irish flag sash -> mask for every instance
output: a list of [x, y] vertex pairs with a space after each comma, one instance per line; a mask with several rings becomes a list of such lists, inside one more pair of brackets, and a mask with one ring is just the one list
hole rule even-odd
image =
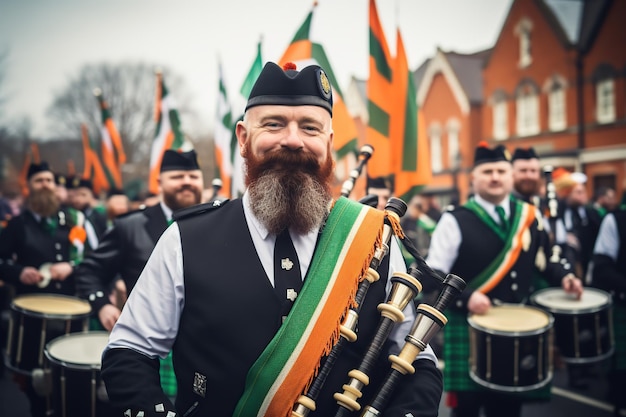
[[502, 250], [482, 272], [474, 279], [470, 281], [469, 286], [475, 290], [485, 294], [492, 290], [506, 275], [516, 262], [523, 248], [530, 244], [529, 240], [530, 236], [528, 232], [529, 228], [535, 219], [535, 211], [534, 206], [522, 202], [513, 198], [514, 208], [512, 215], [512, 224], [507, 234], [504, 232], [481, 206], [473, 200], [468, 201], [464, 206], [475, 213], [478, 217], [495, 231], [503, 239], [504, 243]]
[[244, 392], [233, 415], [237, 417], [269, 416], [278, 417], [290, 415], [293, 405], [313, 379], [318, 369], [320, 358], [329, 353], [338, 339], [341, 320], [354, 301], [358, 284], [368, 267], [373, 256], [375, 247], [381, 243], [384, 213], [342, 197], [334, 204], [325, 225], [301, 291], [288, 316], [275, 336], [249, 371]]

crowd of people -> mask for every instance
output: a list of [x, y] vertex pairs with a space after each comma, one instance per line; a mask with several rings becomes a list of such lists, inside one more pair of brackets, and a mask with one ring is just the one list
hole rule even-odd
[[[584, 299], [588, 287], [601, 289], [613, 297], [615, 349], [609, 359], [611, 388], [626, 382], [626, 227], [626, 206], [617, 203], [615, 190], [601, 186], [589, 200], [586, 176], [560, 168], [548, 171], [532, 148], [509, 150], [481, 143], [476, 147], [471, 175], [471, 194], [455, 206], [441, 209], [434, 194], [414, 194], [397, 225], [384, 209], [393, 194], [393, 183], [384, 178], [368, 178], [366, 194], [374, 197], [365, 204], [331, 195], [333, 93], [323, 68], [313, 65], [297, 70], [293, 64], [282, 68], [271, 62], [265, 65], [248, 99], [243, 119], [235, 126], [239, 150], [246, 163], [246, 193], [232, 200], [216, 198], [217, 188], [206, 189], [195, 151], [164, 151], [160, 169], [159, 194], [134, 203], [120, 190], [111, 190], [103, 201], [95, 196], [89, 179], [69, 178], [53, 171], [46, 162], [32, 163], [27, 174], [28, 192], [5, 195], [0, 201], [0, 288], [4, 311], [19, 296], [44, 294], [74, 297], [89, 304], [89, 330], [109, 333], [101, 364], [107, 405], [121, 415], [212, 415], [216, 416], [287, 415], [310, 386], [332, 345], [342, 336], [342, 321], [350, 309], [385, 224], [401, 229], [413, 248], [393, 238], [358, 315], [358, 340], [345, 346], [341, 359], [329, 372], [319, 395], [302, 402], [313, 416], [334, 415], [337, 405], [332, 393], [342, 392], [348, 371], [357, 367], [377, 330], [380, 317], [377, 306], [387, 300], [395, 274], [410, 272], [426, 263], [439, 278], [455, 273], [468, 284], [448, 310], [445, 328], [416, 354], [412, 372], [395, 389], [383, 415], [436, 416], [444, 392], [455, 417], [520, 416], [524, 402], [550, 399], [550, 383], [538, 381], [536, 389], [517, 393], [492, 388], [471, 368], [472, 326], [467, 317], [487, 316], [503, 305], [531, 305], [533, 295], [544, 288], [557, 288], [574, 299]], [[389, 371], [388, 356], [400, 354], [421, 302], [433, 304], [441, 289], [425, 278], [422, 293], [405, 307], [371, 364], [371, 380], [381, 381]], [[41, 363], [23, 366], [5, 351], [6, 370], [29, 399], [32, 417], [50, 415], [49, 390], [42, 389], [36, 372]], [[28, 333], [16, 348], [21, 356], [41, 356], [43, 345], [37, 332]], [[583, 390], [591, 370], [583, 363], [566, 363], [572, 387]], [[2, 328], [2, 346], [14, 347], [13, 325]], [[364, 390], [358, 404], [368, 404], [377, 396], [376, 385]], [[625, 401], [616, 391], [610, 393], [617, 410]], [[334, 258], [341, 263], [340, 271], [327, 264]]]

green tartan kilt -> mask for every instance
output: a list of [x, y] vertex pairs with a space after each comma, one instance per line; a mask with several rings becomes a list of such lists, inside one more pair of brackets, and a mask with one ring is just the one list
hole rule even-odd
[[[487, 391], [491, 392], [492, 390], [477, 383], [471, 379], [469, 369], [470, 354], [469, 325], [467, 322], [467, 315], [456, 311], [447, 311], [446, 314], [448, 321], [443, 330], [444, 334], [443, 350], [444, 368], [444, 391], [449, 392], [472, 391]], [[538, 389], [534, 390], [516, 393], [501, 393], [521, 398], [525, 401], [540, 401], [549, 400], [551, 395], [551, 382]]]

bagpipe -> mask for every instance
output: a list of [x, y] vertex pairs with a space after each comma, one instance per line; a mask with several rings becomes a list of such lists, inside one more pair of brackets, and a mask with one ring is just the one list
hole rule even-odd
[[550, 228], [549, 238], [552, 251], [550, 256], [549, 261], [553, 263], [559, 263], [561, 259], [562, 249], [556, 242], [558, 207], [558, 201], [556, 193], [556, 187], [553, 181], [552, 173], [553, 171], [553, 167], [549, 165], [544, 167], [544, 176], [546, 191], [546, 197], [547, 205], [546, 212]]
[[357, 166], [350, 172], [349, 177], [343, 184], [341, 191], [341, 196], [348, 198], [353, 189], [357, 179], [361, 174], [363, 169], [371, 157], [374, 151], [373, 147], [369, 145], [363, 145], [359, 151], [357, 162]]
[[[357, 340], [357, 326], [360, 309], [371, 285], [380, 279], [378, 268], [389, 251], [391, 239], [396, 236], [417, 261], [417, 267], [404, 272], [395, 272], [391, 278], [391, 290], [385, 301], [377, 306], [381, 316], [374, 335], [358, 367], [348, 372], [349, 381], [342, 387], [344, 392], [333, 394], [338, 407], [336, 416], [347, 415], [362, 408], [358, 401], [362, 396], [362, 389], [371, 383], [370, 376], [388, 338], [395, 324], [404, 321], [403, 309], [422, 291], [422, 279], [434, 279], [441, 286], [441, 292], [433, 305], [418, 304], [416, 318], [399, 354], [389, 356], [390, 370], [380, 385], [370, 404], [364, 408], [362, 416], [376, 416], [382, 413], [397, 385], [404, 375], [416, 373], [412, 363], [427, 346], [432, 338], [448, 322], [443, 312], [465, 287], [465, 283], [460, 277], [450, 274], [443, 278], [429, 267], [399, 226], [399, 219], [406, 213], [407, 204], [399, 198], [391, 197], [387, 203], [385, 210], [386, 214], [382, 234], [382, 242], [376, 247], [368, 269], [360, 281], [355, 298], [354, 306], [349, 309], [340, 328], [340, 337], [328, 355], [306, 392], [297, 399], [291, 414], [292, 417], [304, 417], [316, 409], [316, 402], [330, 372], [339, 359], [344, 348]], [[366, 149], [359, 165], [362, 167], [367, 161]]]

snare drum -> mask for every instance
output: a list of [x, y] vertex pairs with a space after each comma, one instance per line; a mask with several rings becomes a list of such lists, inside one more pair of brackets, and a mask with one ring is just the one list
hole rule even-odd
[[100, 378], [101, 360], [102, 353], [108, 341], [109, 333], [104, 331], [95, 331], [84, 333], [75, 333], [62, 336], [50, 341], [45, 348], [45, 354], [47, 361], [47, 367], [51, 370], [52, 390], [52, 405], [55, 417], [107, 417], [115, 414], [110, 406], [104, 384]]
[[17, 372], [29, 375], [34, 368], [43, 368], [44, 360], [44, 348], [46, 343], [59, 336], [73, 332], [87, 331], [91, 309], [89, 303], [78, 298], [62, 295], [42, 294], [16, 296], [11, 305], [6, 352], [7, 360], [7, 367]]
[[612, 317], [612, 301], [610, 293], [594, 288], [585, 288], [579, 301], [573, 294], [569, 294], [560, 288], [547, 288], [537, 292], [531, 297], [531, 301], [536, 305], [552, 313], [555, 318], [555, 341], [563, 361], [571, 363], [587, 363], [600, 361], [612, 356], [614, 349], [614, 341]]
[[506, 392], [523, 392], [541, 388], [550, 382], [553, 376], [552, 333], [554, 318], [548, 313], [538, 308], [521, 305], [504, 305], [491, 307], [485, 315], [472, 315], [468, 316], [470, 343], [470, 377], [480, 385], [494, 390]]

